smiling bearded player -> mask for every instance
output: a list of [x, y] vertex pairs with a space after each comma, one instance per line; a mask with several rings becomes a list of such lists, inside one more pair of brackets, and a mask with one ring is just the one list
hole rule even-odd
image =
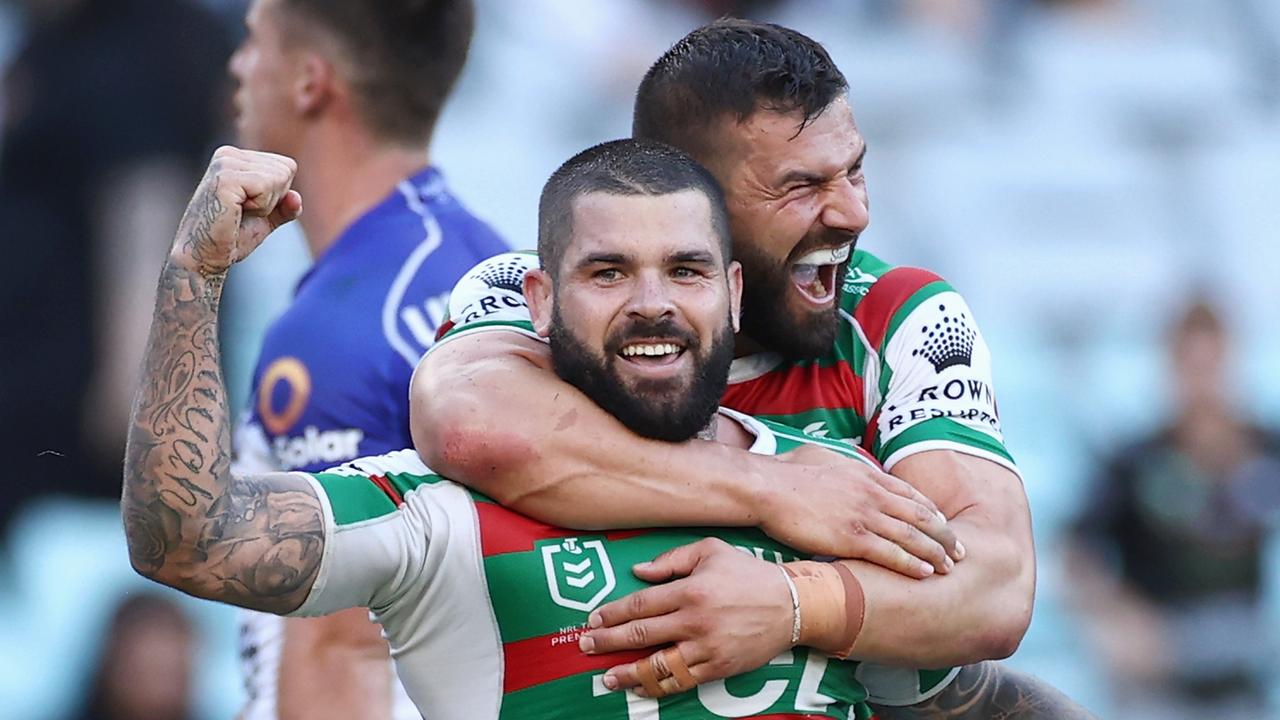
[[[559, 526], [583, 528], [750, 524], [805, 552], [846, 558], [863, 623], [849, 656], [908, 668], [968, 667], [925, 676], [904, 686], [859, 669], [882, 716], [895, 718], [905, 704], [922, 713], [1013, 712], [1009, 717], [1034, 717], [1045, 708], [1070, 708], [1056, 693], [985, 660], [1009, 656], [1019, 644], [1032, 614], [1035, 568], [1027, 500], [996, 419], [990, 355], [964, 299], [928, 270], [892, 267], [853, 245], [869, 220], [862, 159], [867, 147], [853, 120], [844, 77], [818, 43], [785, 27], [727, 19], [694, 31], [656, 61], [637, 91], [634, 134], [675, 144], [708, 167], [725, 189], [734, 246], [744, 274], [743, 321], [724, 405], [773, 418], [815, 436], [843, 440], [867, 450], [893, 474], [803, 448], [786, 456], [758, 457], [718, 444], [693, 441], [672, 447], [638, 437], [544, 368], [548, 350], [537, 338], [518, 291], [522, 272], [535, 264], [530, 255], [510, 254], [489, 260], [468, 275], [477, 294], [455, 293], [450, 303], [452, 328], [418, 368], [412, 388], [414, 444], [431, 466], [521, 512]], [[674, 581], [596, 610], [580, 645], [586, 654], [672, 645], [700, 683], [764, 664], [782, 648], [738, 629], [762, 624], [761, 597], [783, 608], [792, 602], [782, 578], [744, 583], [705, 548], [679, 563], [666, 559], [636, 571], [647, 581]], [[645, 662], [618, 664], [602, 679], [607, 687], [637, 687], [648, 670], [669, 671], [660, 652]], [[635, 364], [678, 362], [688, 349], [669, 337], [619, 357]]]

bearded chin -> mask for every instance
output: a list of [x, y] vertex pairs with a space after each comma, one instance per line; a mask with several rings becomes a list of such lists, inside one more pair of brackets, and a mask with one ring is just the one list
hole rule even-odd
[[744, 261], [744, 286], [741, 317], [742, 334], [766, 348], [794, 361], [817, 358], [829, 352], [835, 342], [838, 329], [839, 294], [847, 265], [843, 264], [837, 268], [837, 298], [830, 308], [818, 312], [792, 313], [786, 299], [795, 292], [784, 268], [762, 272], [748, 272]]
[[703, 357], [696, 356], [697, 348], [687, 348], [686, 352], [695, 353], [695, 371], [690, 381], [643, 379], [628, 383], [618, 373], [609, 360], [592, 352], [565, 327], [557, 312], [553, 319], [549, 338], [554, 370], [558, 376], [575, 387], [637, 434], [647, 438], [670, 442], [681, 442], [694, 438], [711, 422], [727, 384], [728, 371], [733, 357], [732, 331], [728, 327], [715, 338], [710, 353]]

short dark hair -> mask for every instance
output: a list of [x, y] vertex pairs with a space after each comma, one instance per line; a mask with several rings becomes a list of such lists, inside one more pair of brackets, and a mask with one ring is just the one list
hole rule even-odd
[[785, 114], [799, 111], [804, 116], [797, 133], [849, 88], [846, 79], [821, 44], [800, 33], [780, 25], [741, 19], [725, 18], [696, 29], [677, 42], [654, 63], [641, 82], [636, 95], [633, 120], [633, 137], [663, 141], [704, 158], [713, 141], [708, 131], [727, 115], [743, 122], [759, 109]]
[[620, 139], [593, 146], [570, 158], [553, 173], [543, 188], [539, 205], [538, 253], [541, 267], [556, 278], [573, 228], [573, 202], [579, 196], [593, 192], [627, 196], [640, 195], [665, 195], [692, 189], [703, 193], [708, 199], [713, 227], [719, 241], [722, 260], [727, 264], [730, 259], [730, 232], [723, 191], [713, 175], [684, 152], [667, 144], [649, 140]]
[[350, 80], [359, 99], [358, 109], [372, 132], [389, 141], [427, 144], [444, 104], [465, 63], [474, 27], [474, 9], [472, 0], [280, 0], [280, 5], [292, 18], [310, 22], [339, 42], [349, 61]]

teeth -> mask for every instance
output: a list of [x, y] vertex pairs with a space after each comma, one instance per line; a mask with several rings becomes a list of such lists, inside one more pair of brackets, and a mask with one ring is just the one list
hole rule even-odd
[[819, 266], [824, 265], [837, 264], [843, 262], [848, 259], [852, 243], [835, 248], [826, 248], [814, 251], [798, 259], [794, 264], [798, 266], [803, 265]]
[[678, 353], [680, 349], [675, 344], [669, 343], [660, 343], [658, 344], [639, 344], [626, 346], [619, 352], [622, 356], [629, 357], [642, 355], [647, 356], [659, 356]]

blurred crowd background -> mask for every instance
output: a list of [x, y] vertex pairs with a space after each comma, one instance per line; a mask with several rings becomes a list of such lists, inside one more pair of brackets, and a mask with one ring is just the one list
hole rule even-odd
[[[1194, 709], [1204, 717], [1279, 718], [1280, 543], [1273, 538], [1280, 498], [1280, 60], [1280, 2], [1261, 0], [478, 0], [477, 30], [467, 68], [435, 138], [433, 157], [460, 198], [516, 246], [533, 247], [538, 191], [557, 164], [589, 144], [629, 134], [632, 93], [650, 62], [689, 29], [724, 14], [776, 20], [822, 41], [851, 81], [851, 104], [870, 149], [866, 162], [873, 221], [860, 243], [892, 263], [924, 265], [950, 279], [968, 298], [991, 344], [1005, 434], [1025, 476], [1035, 521], [1040, 573], [1036, 619], [1011, 664], [1046, 678], [1106, 718], [1175, 718]], [[226, 60], [243, 32], [244, 0], [10, 0], [0, 3], [0, 233], [8, 256], [0, 266], [0, 453], [10, 472], [0, 487], [0, 718], [228, 718], [240, 704], [232, 611], [148, 586], [129, 569], [116, 508], [124, 432], [159, 266], [186, 200], [214, 146], [232, 140]], [[232, 276], [224, 334], [231, 397], [244, 401], [260, 336], [310, 261], [297, 233], [283, 232]]]

